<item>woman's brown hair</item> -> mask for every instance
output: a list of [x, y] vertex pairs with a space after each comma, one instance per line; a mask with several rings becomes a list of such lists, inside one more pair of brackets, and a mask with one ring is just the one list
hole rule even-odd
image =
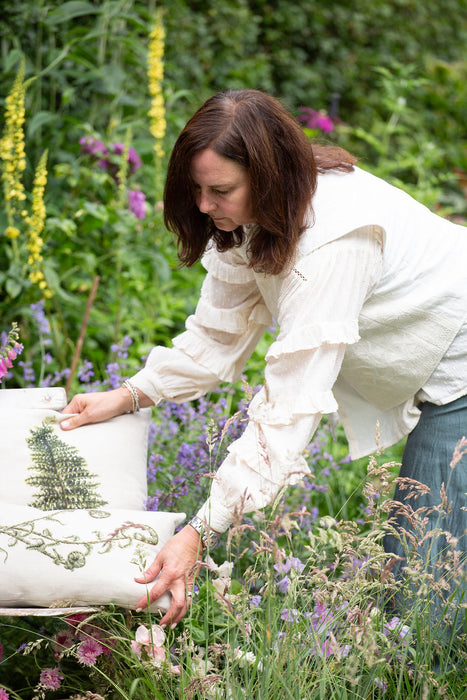
[[209, 240], [213, 239], [219, 251], [223, 251], [242, 244], [245, 235], [242, 226], [231, 232], [218, 231], [208, 215], [200, 212], [195, 202], [195, 190], [190, 171], [192, 158], [197, 152], [209, 148], [224, 157], [234, 160], [248, 171], [255, 224], [249, 232], [248, 252], [250, 266], [255, 270], [271, 274], [279, 274], [291, 261], [300, 235], [306, 227], [309, 216], [312, 197], [316, 189], [317, 173], [329, 170], [351, 171], [355, 159], [343, 149], [323, 146], [312, 146], [299, 124], [278, 100], [260, 91], [247, 89], [219, 93], [207, 100], [188, 122], [176, 141], [169, 163], [164, 195], [164, 218], [167, 228], [177, 235], [179, 257], [182, 263], [190, 266], [200, 259]]

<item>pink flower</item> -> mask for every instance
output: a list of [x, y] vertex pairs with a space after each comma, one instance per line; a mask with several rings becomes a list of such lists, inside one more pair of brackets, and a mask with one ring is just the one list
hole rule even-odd
[[0, 378], [4, 376], [7, 373], [8, 369], [8, 368], [4, 359], [2, 358], [0, 358]]
[[163, 646], [165, 639], [165, 631], [158, 625], [152, 625], [151, 629], [146, 628], [143, 624], [137, 628], [135, 635], [135, 641], [131, 643], [131, 651], [140, 659], [143, 649], [155, 666], [161, 666], [166, 660], [166, 652]]
[[298, 116], [298, 120], [304, 122], [305, 127], [312, 129], [318, 129], [325, 133], [333, 131], [335, 127], [333, 119], [324, 110], [318, 111], [308, 107], [300, 107], [302, 114]]
[[77, 652], [78, 661], [82, 664], [86, 666], [94, 666], [98, 657], [103, 653], [103, 648], [101, 644], [97, 640], [90, 638], [83, 641], [78, 647]]
[[130, 211], [134, 214], [136, 218], [140, 219], [144, 219], [146, 214], [146, 198], [144, 193], [138, 190], [128, 190], [128, 204]]
[[65, 621], [73, 627], [77, 627], [80, 623], [89, 617], [89, 613], [76, 613], [65, 618]]
[[0, 700], [9, 700], [9, 695], [5, 689], [4, 688], [0, 688]]
[[52, 690], [56, 690], [60, 688], [63, 677], [56, 666], [55, 668], [44, 669], [40, 675], [40, 683], [45, 689]]
[[74, 642], [72, 633], [70, 629], [62, 629], [56, 633], [51, 642], [52, 647], [56, 652], [60, 653], [72, 646]]

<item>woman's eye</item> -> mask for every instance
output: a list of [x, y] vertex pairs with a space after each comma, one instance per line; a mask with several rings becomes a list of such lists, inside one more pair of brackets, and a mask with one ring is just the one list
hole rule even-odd
[[223, 191], [221, 190], [215, 189], [212, 191], [216, 194], [220, 195], [224, 195], [228, 194], [228, 191]]

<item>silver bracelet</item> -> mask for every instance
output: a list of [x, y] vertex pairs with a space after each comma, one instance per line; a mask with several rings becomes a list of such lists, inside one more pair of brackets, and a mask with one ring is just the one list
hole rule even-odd
[[130, 380], [125, 380], [122, 386], [126, 388], [129, 392], [131, 396], [132, 400], [132, 412], [135, 413], [139, 412], [140, 408], [139, 400], [139, 396], [136, 388]]
[[219, 542], [220, 538], [220, 534], [216, 532], [207, 526], [198, 516], [194, 516], [188, 523], [197, 531], [201, 538], [204, 548], [209, 549], [213, 549]]

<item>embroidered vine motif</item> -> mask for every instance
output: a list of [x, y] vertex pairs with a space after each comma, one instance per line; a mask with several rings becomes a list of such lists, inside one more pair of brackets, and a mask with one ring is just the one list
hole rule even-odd
[[303, 281], [306, 282], [308, 281], [306, 277], [296, 268], [294, 267], [292, 271]]
[[[69, 535], [65, 537], [60, 537], [56, 527], [52, 530], [55, 525], [64, 526], [60, 518], [61, 513], [57, 512], [9, 526], [0, 525], [0, 536], [8, 537], [7, 547], [11, 548], [20, 543], [24, 544], [28, 550], [35, 550], [48, 557], [57, 565], [72, 571], [85, 566], [87, 557], [95, 551], [99, 554], [106, 554], [115, 546], [126, 548], [136, 544], [145, 544], [156, 545], [158, 541], [157, 532], [150, 526], [127, 521], [110, 533], [104, 534], [99, 530], [93, 531], [94, 540], [88, 541], [83, 540], [77, 535]], [[110, 512], [89, 510], [87, 514], [94, 518], [104, 519], [110, 517]], [[0, 550], [5, 554], [5, 561], [8, 556], [8, 550], [0, 546]]]
[[30, 431], [30, 436], [26, 441], [30, 450], [33, 464], [29, 469], [34, 474], [25, 479], [26, 483], [39, 489], [34, 494], [33, 500], [29, 505], [44, 510], [87, 508], [96, 508], [108, 504], [97, 491], [99, 484], [95, 479], [97, 475], [89, 472], [86, 461], [75, 446], [68, 444], [59, 438], [54, 431], [54, 426], [57, 422], [54, 417], [46, 417], [41, 424]]

